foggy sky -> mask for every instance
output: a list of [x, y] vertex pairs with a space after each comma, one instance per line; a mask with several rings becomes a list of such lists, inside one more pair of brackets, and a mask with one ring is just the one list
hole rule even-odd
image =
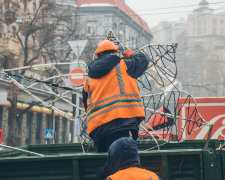
[[[158, 24], [159, 22], [164, 20], [169, 21], [174, 21], [178, 20], [183, 17], [186, 18], [188, 14], [191, 14], [193, 10], [199, 7], [199, 2], [201, 2], [201, 0], [126, 0], [126, 4], [130, 7], [140, 16], [147, 22], [150, 28]], [[225, 1], [219, 0], [207, 0], [208, 3], [214, 3], [209, 5], [210, 8], [215, 9], [214, 13], [225, 11]]]

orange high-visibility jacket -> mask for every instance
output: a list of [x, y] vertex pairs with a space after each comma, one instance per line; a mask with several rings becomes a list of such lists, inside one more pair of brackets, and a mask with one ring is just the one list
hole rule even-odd
[[123, 170], [121, 170], [110, 176], [105, 179], [107, 180], [159, 180], [158, 175], [153, 172], [143, 169], [135, 167], [131, 167]]
[[87, 105], [87, 129], [89, 134], [95, 129], [100, 126], [113, 120], [119, 118], [126, 118], [139, 117], [141, 122], [145, 118], [145, 114], [143, 105], [142, 100], [139, 94], [139, 90], [137, 84], [136, 79], [128, 75], [127, 71], [127, 67], [124, 61], [122, 59], [109, 73], [102, 77], [97, 79], [87, 77], [84, 86], [84, 91], [88, 92]]

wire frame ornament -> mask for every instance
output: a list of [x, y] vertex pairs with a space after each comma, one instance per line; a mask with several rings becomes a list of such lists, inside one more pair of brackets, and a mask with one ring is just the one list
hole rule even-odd
[[[176, 58], [176, 54], [177, 44], [161, 45], [153, 45], [149, 44], [139, 49], [139, 53], [140, 52], [146, 55], [149, 59], [149, 65], [147, 69], [144, 73], [138, 80], [138, 84], [143, 101], [144, 109], [145, 107], [146, 117], [144, 122], [142, 122], [139, 134], [139, 141], [142, 141], [144, 139], [150, 139], [156, 141], [156, 147], [160, 148], [159, 140], [164, 141], [166, 143], [178, 143], [182, 142], [187, 139], [193, 133], [203, 126], [210, 126], [204, 119], [199, 112], [194, 97], [187, 92], [180, 90], [176, 85], [180, 83], [176, 81], [177, 71]], [[185, 118], [182, 113], [185, 111]]]
[[[166, 92], [167, 91], [162, 92], [154, 93], [156, 94], [151, 93], [142, 95], [143, 99], [143, 103], [145, 108], [146, 116], [145, 120], [142, 124], [141, 129], [139, 135], [139, 140], [148, 139], [152, 139], [156, 138], [156, 139], [164, 141], [167, 143], [179, 143], [189, 138], [189, 136], [200, 128], [204, 126], [209, 126], [208, 122], [204, 120], [204, 119], [199, 112], [194, 98], [188, 93], [184, 91], [178, 90], [173, 90]], [[156, 142], [156, 143], [158, 147], [158, 143]], [[185, 116], [182, 114], [185, 113]]]
[[[144, 75], [147, 80], [151, 80], [152, 79], [156, 82], [159, 87], [165, 87], [170, 84], [176, 79], [177, 73], [177, 68], [175, 58], [176, 58], [176, 54], [177, 44], [163, 45], [153, 45], [149, 44], [139, 49], [139, 53], [140, 52], [144, 54], [148, 57], [150, 62], [147, 70], [144, 74]], [[151, 90], [151, 87], [147, 87], [149, 89]]]

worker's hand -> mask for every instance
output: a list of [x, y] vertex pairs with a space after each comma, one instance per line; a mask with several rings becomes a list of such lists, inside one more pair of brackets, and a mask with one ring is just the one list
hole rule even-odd
[[135, 52], [132, 50], [127, 50], [123, 52], [122, 53], [123, 57], [126, 59], [130, 59], [130, 56]]

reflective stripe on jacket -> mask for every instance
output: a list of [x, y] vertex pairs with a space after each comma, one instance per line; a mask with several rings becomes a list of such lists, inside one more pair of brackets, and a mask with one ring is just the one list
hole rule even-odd
[[159, 180], [158, 175], [153, 172], [143, 169], [136, 167], [132, 167], [122, 170], [119, 171], [112, 175], [105, 179], [108, 180]]
[[87, 123], [88, 135], [96, 128], [112, 120], [119, 118], [125, 118], [140, 117], [140, 120], [143, 120], [145, 116], [144, 109], [137, 84], [136, 79], [128, 75], [127, 71], [127, 67], [124, 61], [122, 59], [120, 63], [115, 66], [109, 73], [102, 77], [97, 79], [87, 77], [84, 86], [84, 90], [88, 92], [87, 107]]

